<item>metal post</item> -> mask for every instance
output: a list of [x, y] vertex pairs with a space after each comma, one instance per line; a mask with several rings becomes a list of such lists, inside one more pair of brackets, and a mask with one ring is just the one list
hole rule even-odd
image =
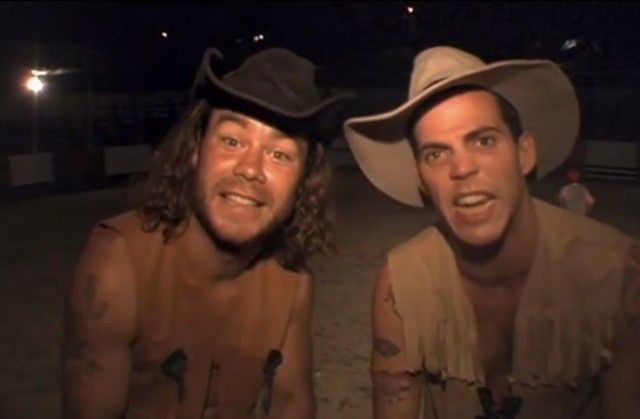
[[32, 142], [31, 149], [34, 154], [38, 152], [38, 140], [39, 132], [38, 109], [38, 94], [34, 92], [33, 97], [33, 102], [32, 125]]

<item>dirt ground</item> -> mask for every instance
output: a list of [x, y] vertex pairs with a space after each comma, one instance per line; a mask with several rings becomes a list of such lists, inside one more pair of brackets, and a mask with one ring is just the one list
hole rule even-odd
[[[31, 418], [59, 418], [59, 350], [62, 326], [62, 293], [86, 238], [89, 227], [96, 221], [122, 210], [126, 190], [118, 188], [91, 192], [36, 198], [1, 207], [0, 319], [0, 418], [22, 419]], [[369, 304], [374, 277], [388, 249], [408, 238], [435, 219], [434, 211], [410, 208], [392, 201], [370, 185], [355, 166], [340, 167], [335, 177], [337, 253], [312, 260], [317, 279], [314, 328], [315, 358], [314, 378], [319, 408], [318, 419], [355, 419], [371, 417], [370, 398], [371, 390], [368, 373], [370, 342]], [[587, 181], [598, 201], [591, 216], [616, 226], [640, 239], [640, 185], [636, 183], [605, 181]], [[534, 194], [551, 201], [560, 186], [560, 179], [553, 176], [534, 186]]]

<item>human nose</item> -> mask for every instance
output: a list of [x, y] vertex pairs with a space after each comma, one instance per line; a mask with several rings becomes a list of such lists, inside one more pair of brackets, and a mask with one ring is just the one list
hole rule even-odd
[[237, 162], [233, 171], [234, 175], [240, 176], [251, 181], [257, 181], [261, 183], [265, 183], [266, 177], [264, 171], [264, 155], [259, 147], [249, 147], [242, 155]]
[[474, 156], [470, 152], [460, 151], [462, 152], [455, 153], [451, 161], [451, 166], [450, 177], [453, 179], [464, 179], [478, 172], [478, 166]]

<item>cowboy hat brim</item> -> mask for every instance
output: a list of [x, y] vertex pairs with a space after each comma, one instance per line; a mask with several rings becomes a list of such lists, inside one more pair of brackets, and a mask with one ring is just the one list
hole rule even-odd
[[379, 114], [351, 118], [344, 122], [345, 136], [360, 167], [374, 185], [393, 198], [406, 204], [419, 207], [425, 206], [419, 191], [419, 181], [413, 152], [407, 137], [409, 120], [415, 107], [434, 94], [455, 86], [473, 85], [488, 89], [502, 96], [516, 108], [521, 118], [523, 129], [535, 136], [537, 148], [537, 173], [539, 178], [560, 165], [570, 154], [579, 131], [579, 107], [574, 89], [568, 78], [555, 64], [546, 60], [511, 60], [494, 63], [444, 80], [432, 85], [395, 109]]

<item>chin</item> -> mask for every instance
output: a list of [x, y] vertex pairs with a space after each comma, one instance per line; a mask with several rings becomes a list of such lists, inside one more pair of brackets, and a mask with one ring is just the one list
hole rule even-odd
[[480, 247], [492, 245], [502, 240], [504, 231], [504, 228], [500, 228], [500, 226], [490, 225], [480, 225], [480, 226], [460, 228], [450, 227], [451, 231], [458, 241], [467, 246]]
[[249, 247], [262, 240], [265, 235], [264, 233], [258, 230], [234, 229], [225, 229], [213, 227], [213, 235], [216, 241], [224, 243], [237, 248]]

